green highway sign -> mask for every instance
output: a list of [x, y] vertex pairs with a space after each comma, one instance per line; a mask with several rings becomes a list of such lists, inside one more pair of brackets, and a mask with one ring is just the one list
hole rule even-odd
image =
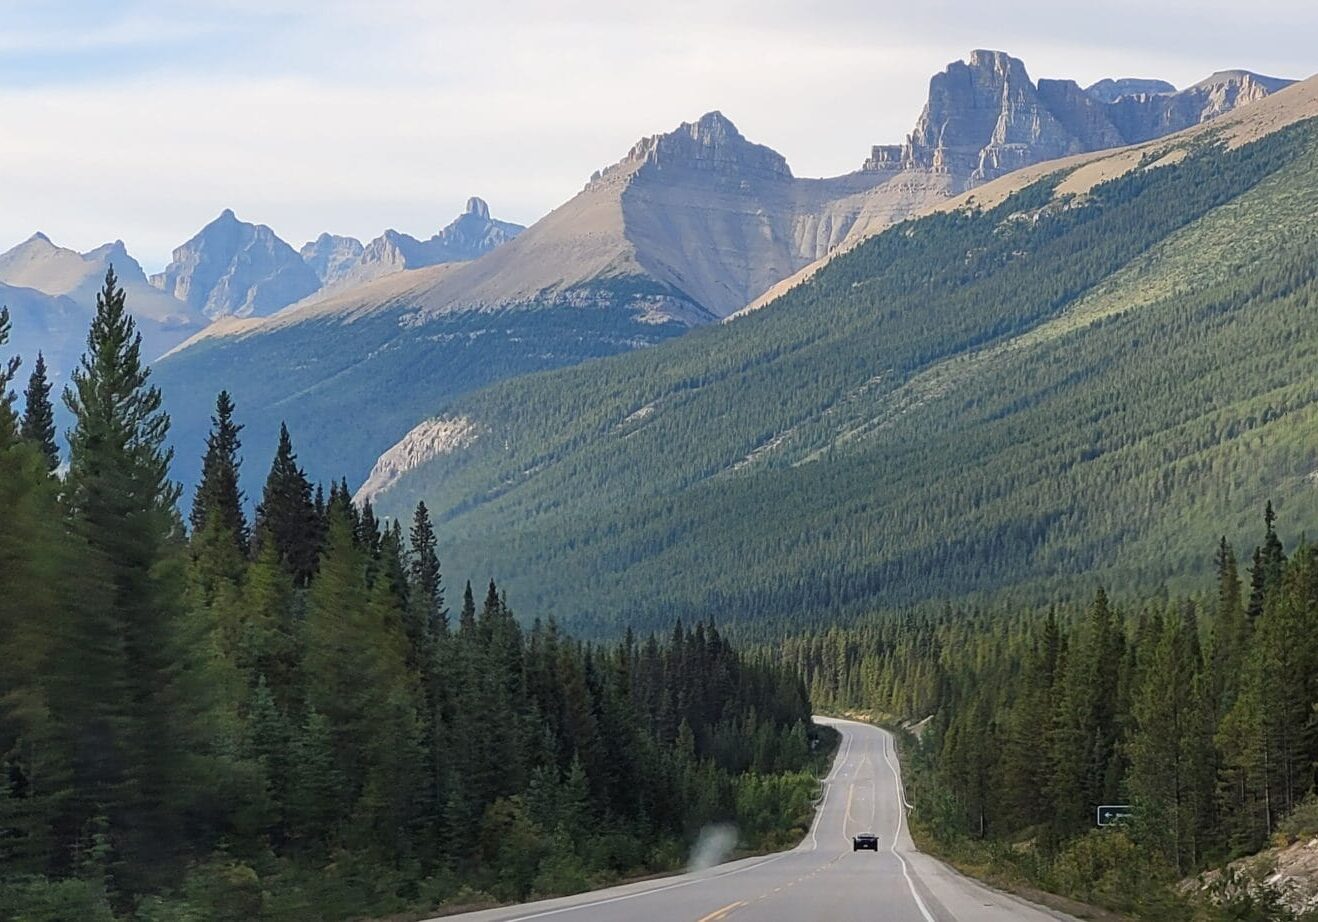
[[1129, 805], [1099, 805], [1096, 810], [1096, 822], [1099, 827], [1112, 826], [1128, 820], [1133, 814], [1133, 807]]

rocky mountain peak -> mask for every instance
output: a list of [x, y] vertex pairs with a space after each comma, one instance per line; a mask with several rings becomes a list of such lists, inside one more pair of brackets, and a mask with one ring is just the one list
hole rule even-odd
[[688, 169], [740, 177], [759, 175], [772, 178], [790, 179], [793, 175], [784, 157], [766, 146], [748, 141], [727, 117], [717, 110], [707, 113], [694, 122], [684, 122], [668, 133], [649, 136], [636, 143], [622, 162], [592, 177], [592, 181], [623, 173], [629, 175], [638, 169]]
[[164, 272], [150, 278], [153, 284], [213, 319], [225, 316], [258, 316], [268, 314], [311, 294], [320, 287], [320, 280], [299, 255], [269, 227], [240, 221], [231, 209], [227, 208], [191, 239], [174, 251], [172, 260]]
[[350, 283], [359, 283], [398, 271], [445, 263], [471, 260], [510, 240], [523, 230], [523, 226], [490, 218], [489, 204], [481, 197], [473, 196], [467, 199], [463, 212], [430, 239], [422, 240], [391, 228], [365, 245], [354, 238], [325, 234], [303, 246], [300, 252], [303, 259], [325, 286], [340, 286]]
[[1103, 103], [1112, 103], [1124, 96], [1150, 96], [1172, 94], [1178, 91], [1174, 85], [1166, 81], [1156, 79], [1134, 78], [1105, 78], [1084, 89], [1088, 95]]
[[307, 242], [298, 253], [323, 284], [336, 280], [353, 267], [361, 258], [364, 248], [362, 243], [357, 238], [322, 233], [315, 241]]
[[977, 49], [964, 61], [954, 62], [930, 80], [928, 101], [905, 145], [876, 145], [862, 168], [866, 171], [913, 169], [951, 175], [958, 183], [979, 183], [1033, 163], [1079, 153], [1140, 142], [1185, 128], [1280, 90], [1291, 82], [1241, 71], [1223, 71], [1179, 93], [1166, 81], [1137, 78], [1107, 79], [1082, 90], [1073, 80], [1031, 80], [1023, 62], [1002, 51]]

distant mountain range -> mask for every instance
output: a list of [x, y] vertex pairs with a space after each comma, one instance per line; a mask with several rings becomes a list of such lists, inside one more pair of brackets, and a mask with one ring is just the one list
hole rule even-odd
[[157, 355], [205, 327], [209, 320], [200, 312], [152, 287], [140, 265], [128, 254], [121, 240], [81, 253], [55, 245], [45, 234], [37, 233], [0, 256], [0, 305], [8, 305], [14, 327], [9, 348], [23, 356], [28, 369], [38, 349], [44, 352], [54, 380], [64, 380], [83, 350], [97, 292], [101, 289], [107, 269], [113, 265], [139, 326], [146, 355]]
[[[322, 292], [272, 317], [225, 320], [184, 344], [160, 364], [160, 381], [170, 384], [182, 458], [200, 439], [210, 397], [223, 386], [232, 391], [249, 421], [248, 435], [256, 445], [272, 444], [280, 419], [287, 420], [313, 473], [361, 483], [378, 455], [442, 400], [505, 378], [648, 345], [733, 315], [833, 255], [910, 216], [926, 212], [1008, 170], [1171, 132], [1265, 97], [1288, 81], [1228, 71], [1178, 93], [1166, 83], [1142, 80], [1105, 81], [1085, 91], [1072, 81], [1031, 81], [1022, 62], [1002, 52], [977, 51], [931, 79], [928, 103], [904, 144], [876, 146], [859, 170], [836, 178], [795, 178], [783, 156], [742, 136], [730, 119], [717, 111], [636, 143], [621, 161], [594, 173], [581, 192], [521, 234], [468, 263], [428, 267], [360, 282], [378, 264], [420, 266], [409, 254], [427, 248], [452, 253], [456, 232], [426, 243], [383, 237], [358, 252], [356, 240], [323, 237], [304, 248], [303, 258], [327, 284]], [[350, 434], [334, 421], [345, 416], [355, 420]], [[180, 476], [191, 478], [191, 461], [185, 461]]]
[[145, 354], [153, 360], [221, 318], [269, 315], [320, 291], [367, 281], [405, 269], [476, 258], [519, 234], [522, 226], [492, 219], [485, 201], [471, 197], [463, 214], [426, 242], [390, 229], [366, 246], [356, 239], [325, 234], [296, 252], [269, 227], [242, 221], [228, 208], [175, 251], [167, 269], [148, 278], [120, 240], [83, 253], [58, 246], [40, 232], [0, 256], [0, 304], [10, 307], [14, 325], [11, 348], [29, 358], [42, 349], [57, 380], [64, 377], [78, 359], [106, 270], [113, 265], [143, 336]]

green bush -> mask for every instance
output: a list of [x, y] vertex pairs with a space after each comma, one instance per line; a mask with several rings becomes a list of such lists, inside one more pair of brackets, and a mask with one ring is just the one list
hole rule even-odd
[[1279, 831], [1290, 841], [1294, 841], [1298, 839], [1318, 835], [1318, 796], [1311, 792], [1303, 799], [1292, 813], [1283, 820], [1279, 827]]
[[41, 876], [0, 882], [0, 918], [17, 922], [64, 922], [75, 919], [79, 922], [113, 922], [113, 916], [102, 887], [92, 881], [72, 879], [52, 881]]

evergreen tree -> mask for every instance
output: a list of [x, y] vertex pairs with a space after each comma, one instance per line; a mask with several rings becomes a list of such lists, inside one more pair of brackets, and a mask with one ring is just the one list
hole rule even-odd
[[113, 711], [101, 732], [109, 734], [106, 751], [118, 751], [121, 763], [89, 766], [97, 809], [105, 809], [124, 857], [138, 873], [155, 873], [179, 852], [173, 847], [182, 833], [174, 815], [180, 807], [181, 759], [189, 746], [188, 727], [177, 716], [172, 686], [185, 652], [175, 643], [183, 605], [177, 544], [180, 526], [175, 508], [178, 492], [167, 477], [172, 454], [166, 447], [169, 419], [161, 409], [161, 392], [148, 384], [149, 372], [141, 360], [141, 340], [126, 309], [125, 296], [111, 268], [99, 295], [86, 351], [63, 397], [76, 422], [69, 436], [70, 460], [66, 487], [72, 526], [108, 582], [109, 597], [97, 620], [111, 619], [120, 663], [106, 663], [104, 676], [89, 672], [84, 681], [109, 683], [93, 690]]
[[[12, 356], [0, 364], [0, 408], [11, 414], [14, 395], [10, 390], [10, 386], [22, 362], [18, 356]], [[10, 335], [11, 323], [8, 308], [0, 305], [0, 345], [6, 344]]]
[[243, 497], [239, 484], [241, 460], [239, 456], [241, 426], [233, 420], [234, 405], [227, 391], [218, 394], [211, 430], [206, 437], [206, 449], [203, 459], [201, 478], [195, 492], [190, 520], [194, 533], [200, 533], [211, 523], [230, 538], [244, 557], [248, 552], [248, 526], [242, 509]]
[[264, 487], [261, 503], [257, 507], [255, 532], [260, 540], [271, 539], [282, 562], [299, 586], [306, 586], [315, 572], [321, 541], [321, 525], [313, 502], [311, 484], [298, 464], [287, 427], [281, 424], [277, 451]]
[[444, 593], [437, 549], [437, 541], [426, 505], [422, 500], [416, 507], [409, 536], [411, 549], [409, 573], [412, 600], [419, 619], [433, 635], [442, 635], [448, 631], [448, 613], [444, 606]]
[[[25, 404], [21, 429], [22, 437], [36, 444], [46, 459], [49, 470], [53, 472], [59, 466], [60, 455], [57, 443], [54, 410], [50, 399], [51, 389], [43, 354], [39, 352], [27, 387], [24, 392]], [[4, 391], [4, 385], [0, 383], [0, 392]]]
[[[56, 485], [47, 474], [47, 465], [35, 443], [19, 436], [18, 421], [4, 396], [18, 364], [0, 359], [0, 510], [0, 633], [0, 771], [0, 891], [5, 890], [4, 874], [40, 874], [63, 863], [67, 842], [59, 835], [59, 819], [67, 814], [73, 748], [79, 731], [88, 725], [68, 720], [74, 696], [83, 691], [78, 667], [90, 665], [94, 645], [86, 650], [71, 630], [79, 624], [71, 616], [96, 598], [79, 580], [87, 574], [76, 563], [77, 546], [62, 532]], [[0, 348], [7, 344], [8, 314], [0, 307]]]

